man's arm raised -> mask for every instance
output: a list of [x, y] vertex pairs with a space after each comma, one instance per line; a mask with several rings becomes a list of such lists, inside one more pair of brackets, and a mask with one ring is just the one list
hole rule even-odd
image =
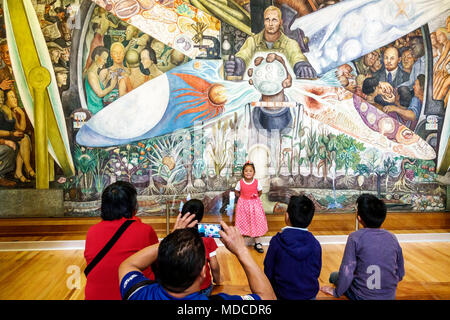
[[223, 230], [219, 232], [221, 240], [227, 249], [237, 257], [246, 274], [252, 293], [259, 295], [262, 300], [276, 300], [276, 296], [268, 279], [264, 273], [253, 259], [245, 244], [244, 239], [237, 228], [233, 226], [229, 226], [222, 221], [221, 224]]

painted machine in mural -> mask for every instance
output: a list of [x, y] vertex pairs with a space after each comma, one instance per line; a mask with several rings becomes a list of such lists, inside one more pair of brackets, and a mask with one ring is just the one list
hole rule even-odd
[[[350, 209], [360, 192], [371, 192], [383, 198], [392, 210], [425, 211], [444, 210], [446, 199], [445, 187], [438, 180], [449, 168], [449, 115], [450, 3], [434, 0], [348, 0], [344, 1], [238, 0], [23, 0], [25, 16], [34, 15], [42, 33], [32, 36], [37, 47], [47, 44], [53, 87], [48, 93], [62, 139], [49, 141], [49, 152], [56, 160], [55, 179], [49, 186], [64, 189], [66, 215], [98, 215], [100, 195], [106, 185], [118, 180], [131, 181], [139, 191], [140, 215], [157, 215], [166, 212], [166, 206], [197, 196], [205, 202], [208, 212], [233, 214], [234, 188], [241, 177], [242, 165], [249, 160], [255, 163], [257, 177], [263, 186], [263, 204], [267, 214], [284, 212], [291, 194], [306, 194], [314, 200], [318, 211], [336, 212]], [[2, 105], [0, 117], [1, 188], [34, 187], [34, 131], [33, 96], [24, 94], [27, 82], [18, 70], [27, 63], [17, 47], [10, 1], [4, 0], [0, 54], [3, 62], [0, 75]], [[69, 150], [67, 157], [58, 156], [54, 150]]]

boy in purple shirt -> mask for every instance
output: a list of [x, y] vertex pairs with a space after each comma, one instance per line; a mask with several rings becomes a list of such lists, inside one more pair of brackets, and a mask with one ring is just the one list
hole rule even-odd
[[339, 272], [333, 272], [330, 276], [330, 283], [335, 284], [335, 289], [331, 286], [323, 286], [320, 290], [335, 297], [346, 296], [351, 300], [395, 300], [396, 290], [399, 281], [401, 281], [405, 273], [402, 250], [395, 236], [386, 230], [380, 228], [386, 217], [386, 207], [383, 201], [370, 194], [362, 194], [357, 200], [357, 218], [364, 228], [350, 234], [347, 241]]

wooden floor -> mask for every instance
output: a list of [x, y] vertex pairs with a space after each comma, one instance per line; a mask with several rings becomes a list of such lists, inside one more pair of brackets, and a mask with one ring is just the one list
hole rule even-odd
[[[84, 296], [85, 277], [83, 273], [85, 263], [82, 250], [63, 250], [59, 251], [34, 251], [0, 252], [0, 300], [83, 300]], [[423, 242], [421, 243], [402, 243], [406, 274], [398, 286], [397, 299], [406, 300], [450, 300], [450, 242]], [[223, 285], [214, 289], [214, 292], [224, 292], [232, 294], [240, 294], [249, 293], [249, 287], [243, 270], [234, 256], [223, 247], [219, 247], [217, 256], [221, 267], [221, 272], [223, 279]], [[322, 245], [323, 255], [323, 267], [319, 280], [321, 285], [326, 285], [330, 272], [338, 270], [345, 245]], [[262, 267], [265, 254], [260, 254], [251, 249], [253, 257], [258, 263]], [[334, 299], [320, 292], [316, 299]], [[78, 278], [80, 288], [76, 287]]]
[[[0, 219], [0, 241], [33, 240], [62, 240], [84, 240], [89, 228], [100, 221], [100, 217], [80, 218], [28, 218], [10, 219], [6, 218]], [[423, 213], [395, 212], [390, 211], [382, 227], [394, 233], [438, 233], [450, 231], [450, 212]], [[347, 235], [355, 230], [355, 213], [316, 213], [308, 229], [316, 235]], [[166, 234], [166, 220], [164, 216], [140, 217], [143, 222], [151, 225], [155, 230], [159, 238], [163, 238]], [[271, 236], [279, 232], [281, 228], [285, 226], [284, 215], [276, 215], [272, 214], [267, 216], [269, 229], [266, 235]], [[216, 223], [222, 219], [229, 224], [233, 224], [234, 220], [230, 221], [228, 216], [205, 215], [202, 222]], [[171, 229], [176, 217], [171, 217], [169, 231]]]
[[[0, 251], [0, 300], [84, 300], [84, 288], [86, 280], [83, 272], [85, 265], [83, 250], [49, 250], [45, 251]], [[401, 242], [404, 255], [406, 274], [397, 291], [397, 299], [406, 300], [414, 299], [425, 300], [450, 300], [450, 242]], [[42, 241], [63, 240], [84, 240], [89, 227], [98, 222], [100, 218], [28, 218], [26, 219], [0, 219], [0, 242]], [[441, 212], [439, 213], [390, 213], [382, 227], [397, 234], [432, 233], [450, 233], [450, 213]], [[213, 291], [233, 294], [249, 293], [249, 287], [244, 273], [236, 258], [221, 246], [217, 252], [224, 284]], [[347, 235], [355, 230], [355, 217], [353, 213], [325, 214], [316, 214], [309, 229], [315, 236], [328, 235]], [[322, 244], [322, 270], [319, 280], [321, 285], [327, 284], [330, 272], [339, 270], [345, 244]], [[165, 236], [166, 225], [165, 217], [142, 217], [143, 222], [151, 224], [160, 238]], [[280, 215], [268, 215], [269, 231], [266, 235], [271, 237], [284, 226], [284, 218]], [[264, 254], [260, 254], [250, 248], [254, 258], [263, 269]], [[220, 218], [216, 216], [204, 216], [204, 222], [216, 222]], [[317, 299], [335, 299], [320, 292]], [[230, 223], [227, 216], [221, 218]]]

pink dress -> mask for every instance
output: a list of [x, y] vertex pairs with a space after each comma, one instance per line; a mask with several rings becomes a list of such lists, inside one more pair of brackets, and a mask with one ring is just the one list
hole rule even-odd
[[237, 184], [235, 189], [240, 192], [240, 195], [237, 203], [235, 225], [240, 231], [242, 235], [253, 237], [259, 237], [264, 235], [268, 230], [267, 222], [261, 200], [258, 195], [258, 190], [262, 190], [261, 189], [256, 178], [249, 184], [244, 181], [242, 178], [238, 184]]

